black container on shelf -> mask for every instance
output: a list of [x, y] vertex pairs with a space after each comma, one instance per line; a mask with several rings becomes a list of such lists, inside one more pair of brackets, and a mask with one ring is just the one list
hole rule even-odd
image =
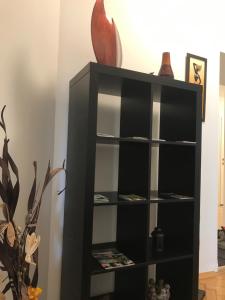
[[154, 231], [151, 233], [152, 237], [152, 249], [154, 254], [159, 254], [164, 252], [164, 234], [161, 228], [157, 227], [155, 227]]

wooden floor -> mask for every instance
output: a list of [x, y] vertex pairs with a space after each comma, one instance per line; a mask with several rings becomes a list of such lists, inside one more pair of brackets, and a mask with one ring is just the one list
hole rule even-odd
[[225, 269], [223, 269], [218, 272], [212, 272], [208, 273], [200, 274], [199, 288], [205, 290], [206, 292], [206, 298], [205, 296], [204, 300], [225, 300]]

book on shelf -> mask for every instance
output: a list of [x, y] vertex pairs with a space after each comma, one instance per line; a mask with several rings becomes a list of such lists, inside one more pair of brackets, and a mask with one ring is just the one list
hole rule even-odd
[[95, 194], [94, 197], [94, 203], [98, 204], [99, 203], [108, 203], [109, 202], [109, 198], [101, 194]]
[[102, 137], [115, 138], [115, 136], [110, 134], [102, 133], [98, 132], [97, 135], [97, 137]]
[[137, 136], [131, 136], [126, 138], [130, 139], [139, 140], [148, 141], [148, 138], [147, 137]]
[[120, 252], [115, 248], [110, 248], [106, 249], [98, 250], [93, 250], [92, 253], [93, 256], [98, 262], [101, 266], [103, 268], [107, 270], [117, 268], [130, 266], [135, 264], [134, 262], [122, 253]]
[[193, 144], [193, 145], [197, 143], [193, 141], [188, 141], [184, 140], [182, 141], [177, 141], [179, 142], [191, 144]]
[[173, 193], [174, 192], [169, 192], [171, 193], [159, 193], [159, 197], [166, 199], [174, 199], [185, 200], [189, 200], [193, 199], [193, 197], [185, 195]]
[[135, 194], [119, 194], [119, 198], [123, 200], [130, 201], [142, 201], [146, 200], [146, 198], [142, 196]]

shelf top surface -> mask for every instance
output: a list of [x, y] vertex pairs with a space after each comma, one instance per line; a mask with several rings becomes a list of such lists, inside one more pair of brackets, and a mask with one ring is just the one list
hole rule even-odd
[[80, 80], [88, 73], [93, 73], [97, 75], [104, 75], [105, 78], [109, 77], [111, 83], [113, 78], [117, 80], [117, 85], [124, 80], [134, 80], [143, 82], [148, 83], [163, 85], [187, 90], [196, 92], [200, 90], [201, 87], [199, 85], [193, 84], [178, 80], [165, 77], [162, 77], [141, 72], [121, 68], [113, 67], [101, 64], [90, 62], [76, 75], [70, 80], [70, 86], [72, 86]]

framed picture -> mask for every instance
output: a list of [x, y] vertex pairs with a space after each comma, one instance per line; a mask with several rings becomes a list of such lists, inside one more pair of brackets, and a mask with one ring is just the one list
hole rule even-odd
[[202, 57], [197, 56], [189, 53], [187, 53], [186, 62], [186, 74], [185, 78], [186, 82], [202, 85], [202, 119], [203, 123], [205, 121], [206, 93], [207, 73], [207, 59]]

